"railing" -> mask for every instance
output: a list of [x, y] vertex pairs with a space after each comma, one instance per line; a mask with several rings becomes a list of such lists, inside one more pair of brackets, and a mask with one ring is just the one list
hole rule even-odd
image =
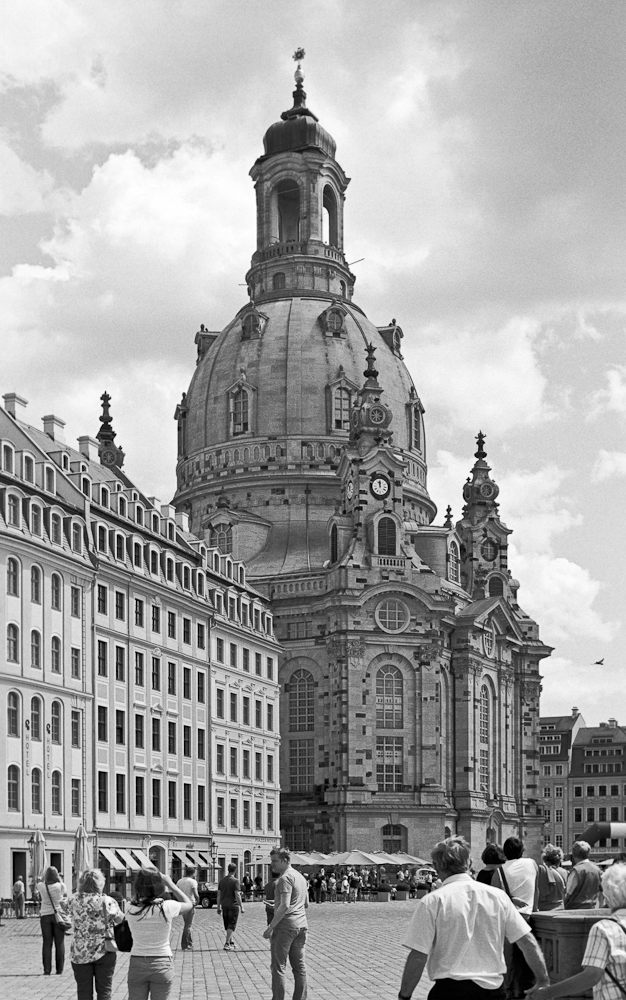
[[372, 566], [382, 568], [398, 568], [405, 569], [407, 560], [402, 557], [397, 557], [376, 555], [372, 555]]

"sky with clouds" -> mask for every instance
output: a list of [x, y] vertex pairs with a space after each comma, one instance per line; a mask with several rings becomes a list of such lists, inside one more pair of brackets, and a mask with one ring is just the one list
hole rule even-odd
[[107, 389], [128, 472], [148, 494], [168, 500], [175, 489], [175, 407], [194, 370], [196, 329], [221, 329], [247, 299], [242, 284], [255, 244], [255, 199], [248, 171], [262, 151], [262, 134], [291, 103], [294, 48], [304, 45], [307, 102], [337, 141], [337, 158], [351, 178], [346, 207], [346, 249], [358, 278], [355, 299], [377, 325], [395, 317], [405, 331], [404, 354], [426, 408], [430, 489], [442, 515], [448, 502], [460, 517], [462, 485], [472, 465], [475, 433], [484, 430], [504, 522], [513, 530], [509, 565], [520, 582], [520, 604], [537, 619], [555, 654], [544, 666], [543, 714], [567, 714], [575, 703], [591, 725], [614, 715], [626, 724], [626, 704], [614, 698], [624, 679], [626, 448], [625, 284], [626, 230], [625, 168], [626, 8], [621, 0], [384, 0], [311, 0], [297, 19], [288, 0], [4, 0], [0, 58], [0, 390], [26, 396], [32, 424], [51, 411], [66, 420], [68, 440], [98, 430], [99, 396]]

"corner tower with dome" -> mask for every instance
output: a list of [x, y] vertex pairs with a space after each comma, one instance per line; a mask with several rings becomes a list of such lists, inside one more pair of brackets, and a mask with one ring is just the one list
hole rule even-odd
[[[462, 833], [476, 845], [516, 833], [539, 849], [543, 822], [537, 790], [540, 660], [551, 652], [517, 602], [517, 584], [507, 569], [507, 530], [501, 520], [480, 434], [476, 462], [465, 488], [462, 520], [435, 525], [436, 509], [428, 493], [423, 406], [401, 354], [403, 332], [395, 321], [376, 327], [353, 299], [354, 281], [344, 254], [344, 199], [349, 180], [335, 158], [335, 143], [306, 104], [302, 71], [298, 64], [293, 106], [265, 133], [264, 151], [251, 170], [257, 201], [257, 242], [247, 276], [248, 300], [221, 332], [199, 329], [196, 372], [177, 409], [178, 451], [176, 507], [190, 515], [193, 532], [203, 535], [218, 558], [230, 553], [248, 565], [248, 579], [272, 601], [276, 633], [284, 648], [281, 664], [281, 827], [287, 845], [302, 850], [401, 850], [422, 855], [448, 832]], [[219, 795], [228, 790], [226, 776], [213, 775]], [[237, 615], [237, 582], [233, 579], [232, 610]]]

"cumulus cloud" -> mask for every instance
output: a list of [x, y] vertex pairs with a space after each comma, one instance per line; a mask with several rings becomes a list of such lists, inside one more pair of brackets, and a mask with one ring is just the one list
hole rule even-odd
[[36, 212], [49, 211], [46, 197], [53, 187], [53, 181], [49, 172], [36, 170], [28, 164], [23, 162], [9, 144], [0, 140], [0, 174], [2, 181], [0, 188], [0, 216], [16, 216]]
[[615, 413], [622, 414], [626, 413], [626, 366], [616, 366], [605, 372], [606, 382], [606, 387], [598, 391], [592, 395], [588, 419], [593, 419], [604, 413]]
[[592, 470], [592, 479], [596, 482], [600, 482], [615, 477], [621, 477], [626, 476], [626, 452], [612, 451], [601, 449], [597, 459]]

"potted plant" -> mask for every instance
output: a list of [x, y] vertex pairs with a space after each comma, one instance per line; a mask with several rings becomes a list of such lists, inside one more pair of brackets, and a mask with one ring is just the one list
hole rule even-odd
[[397, 882], [395, 888], [395, 899], [401, 901], [408, 900], [409, 897], [410, 887], [407, 881], [402, 880]]
[[381, 902], [389, 902], [391, 897], [391, 886], [385, 879], [378, 882], [376, 889], [376, 901]]

